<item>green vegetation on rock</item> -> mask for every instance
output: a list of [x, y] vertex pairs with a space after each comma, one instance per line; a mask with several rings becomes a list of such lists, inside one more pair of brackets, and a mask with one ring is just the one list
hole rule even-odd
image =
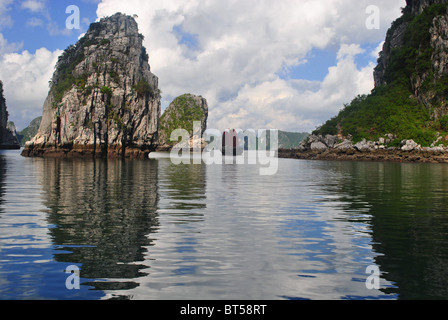
[[153, 98], [159, 98], [161, 94], [160, 90], [156, 89], [153, 88], [147, 81], [141, 80], [131, 87], [137, 94], [139, 98], [142, 98], [148, 95], [152, 97]]
[[389, 133], [394, 133], [399, 139], [407, 139], [411, 138], [418, 143], [424, 145], [429, 145], [435, 140], [437, 128], [431, 125], [430, 113], [426, 107], [410, 96], [409, 92], [404, 86], [384, 86], [377, 88], [369, 95], [358, 96], [349, 104], [345, 105], [338, 115], [325, 123], [322, 127], [317, 129], [313, 134], [328, 135], [326, 134], [336, 135], [340, 133], [344, 136], [352, 135], [355, 143], [364, 139], [373, 141]]
[[175, 142], [170, 142], [170, 137], [172, 132], [177, 129], [184, 129], [193, 135], [193, 122], [200, 122], [203, 126], [208, 116], [208, 107], [206, 110], [201, 104], [202, 98], [189, 94], [184, 94], [173, 101], [164, 113], [160, 119], [159, 134], [161, 142], [171, 145]]
[[[448, 98], [448, 75], [436, 76], [432, 67], [434, 49], [431, 45], [431, 35], [430, 30], [436, 17], [447, 12], [447, 4], [435, 4], [425, 9], [422, 14], [414, 15], [405, 10], [402, 17], [395, 21], [388, 33], [392, 34], [400, 26], [406, 26], [402, 45], [392, 49], [389, 62], [384, 71], [384, 85], [378, 86], [368, 95], [359, 96], [344, 106], [337, 116], [329, 120], [312, 133], [318, 135], [335, 135], [339, 134], [345, 136], [352, 135], [355, 142], [364, 139], [373, 140], [390, 133], [396, 135], [398, 139], [412, 139], [423, 146], [428, 146], [437, 138], [437, 132], [443, 135], [448, 134], [448, 117], [444, 116], [438, 119], [434, 116], [434, 110]], [[377, 70], [383, 66], [378, 65]]]
[[69, 90], [75, 85], [81, 86], [85, 86], [88, 78], [84, 74], [79, 77], [75, 77], [73, 72], [76, 66], [83, 61], [85, 57], [84, 55], [83, 46], [78, 46], [70, 45], [64, 52], [59, 59], [56, 67], [57, 73], [57, 77], [50, 81], [51, 93], [52, 91], [55, 103], [61, 102], [62, 99], [65, 93]]

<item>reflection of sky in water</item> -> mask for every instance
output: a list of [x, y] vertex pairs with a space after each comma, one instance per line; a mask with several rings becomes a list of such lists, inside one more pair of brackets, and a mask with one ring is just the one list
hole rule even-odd
[[[159, 285], [156, 297], [181, 297], [187, 294], [187, 289], [183, 292], [173, 288], [180, 285], [187, 288], [192, 296], [201, 295], [204, 288], [213, 287], [218, 296], [227, 294], [233, 298], [251, 299], [296, 298], [295, 292], [302, 292], [304, 298], [341, 298], [341, 293], [330, 289], [326, 292], [319, 289], [320, 285], [330, 288], [345, 286], [347, 291], [360, 296], [372, 295], [358, 279], [365, 275], [365, 268], [372, 263], [372, 253], [368, 244], [370, 240], [368, 236], [354, 248], [350, 239], [341, 238], [337, 230], [333, 232], [332, 228], [350, 228], [350, 224], [336, 219], [339, 213], [322, 203], [328, 197], [323, 194], [312, 199], [302, 194], [308, 186], [288, 171], [273, 177], [262, 177], [257, 174], [257, 166], [206, 166], [206, 204], [200, 214], [193, 209], [189, 221], [184, 216], [188, 203], [181, 208], [174, 208], [170, 198], [173, 192], [168, 190], [169, 197], [160, 199], [161, 225], [156, 243], [148, 255], [155, 260], [151, 267], [153, 272], [169, 265], [171, 260], [175, 261], [171, 271], [179, 276], [196, 275], [195, 281], [191, 281], [194, 277]], [[145, 291], [142, 286], [133, 291], [134, 296], [144, 295]], [[291, 197], [290, 193], [284, 191], [290, 188], [295, 188], [298, 195]], [[164, 187], [169, 185], [161, 178], [161, 194], [165, 193]], [[192, 198], [197, 197], [200, 190], [190, 189]], [[360, 256], [344, 261], [345, 255], [354, 254]], [[362, 269], [354, 270], [353, 263], [362, 263]], [[170, 165], [160, 162], [161, 173]], [[172, 221], [173, 217], [180, 217], [176, 224]], [[156, 286], [149, 280], [147, 287]], [[355, 286], [345, 284], [356, 282]]]
[[[422, 262], [411, 266], [417, 275], [428, 254], [439, 253], [434, 260], [443, 263], [448, 241], [441, 231], [448, 221], [438, 210], [447, 206], [443, 196], [448, 188], [443, 177], [448, 177], [442, 167], [409, 166], [397, 164], [366, 164], [280, 160], [278, 173], [273, 176], [260, 176], [257, 165], [173, 166], [167, 158], [140, 162], [63, 162], [54, 160], [26, 159], [9, 154], [0, 159], [3, 170], [0, 175], [0, 298], [94, 299], [124, 297], [139, 299], [389, 299], [417, 290], [413, 287], [407, 288], [401, 272], [409, 263], [409, 248], [413, 248], [413, 260]], [[425, 291], [442, 290], [445, 272], [432, 263], [428, 269], [436, 271], [432, 277], [419, 277], [417, 285]], [[64, 286], [67, 275], [64, 271], [68, 265], [78, 265], [81, 270], [81, 290], [68, 291]], [[382, 273], [381, 290], [368, 290], [366, 268], [370, 265], [378, 265]], [[427, 230], [437, 230], [425, 243], [418, 242], [420, 237], [432, 234]], [[431, 186], [419, 178], [431, 176]], [[433, 221], [424, 217], [431, 213]], [[431, 253], [426, 248], [436, 248]]]
[[[1, 189], [0, 195], [2, 199], [0, 209], [0, 299], [83, 299], [90, 287], [83, 287], [77, 291], [68, 291], [65, 286], [67, 275], [64, 266], [54, 261], [54, 254], [66, 254], [70, 251], [61, 251], [60, 247], [53, 245], [49, 230], [57, 227], [46, 222], [46, 207], [42, 205], [41, 195], [42, 191], [41, 187], [36, 180], [34, 161], [13, 161], [19, 158], [8, 159], [1, 151], [0, 156], [0, 167], [5, 170], [0, 180]], [[89, 292], [88, 296], [98, 299], [105, 294], [99, 292], [95, 294]]]

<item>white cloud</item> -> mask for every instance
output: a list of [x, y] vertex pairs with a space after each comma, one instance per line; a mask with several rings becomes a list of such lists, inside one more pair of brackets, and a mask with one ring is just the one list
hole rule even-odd
[[44, 10], [45, 9], [45, 5], [43, 1], [33, 0], [27, 0], [22, 2], [21, 6], [23, 9], [27, 9], [31, 11], [32, 12], [39, 12]]
[[48, 93], [49, 86], [48, 82], [51, 78], [58, 56], [63, 52], [59, 50], [51, 52], [44, 48], [38, 50], [33, 54], [27, 51], [19, 53], [7, 53], [0, 57], [0, 79], [2, 79], [4, 86], [4, 92], [7, 103], [8, 111], [10, 115], [10, 120], [15, 122], [16, 126], [22, 129], [29, 124], [30, 120], [41, 115], [44, 101]]
[[377, 58], [378, 58], [380, 53], [383, 49], [383, 48], [385, 41], [382, 41], [371, 53], [372, 57]]
[[248, 124], [252, 125], [254, 129], [261, 128], [273, 128], [289, 130], [297, 130], [310, 131], [322, 122], [338, 112], [344, 103], [350, 102], [356, 94], [368, 94], [373, 87], [373, 63], [360, 70], [356, 67], [355, 56], [364, 52], [359, 45], [342, 45], [337, 55], [338, 61], [337, 65], [329, 68], [327, 76], [322, 82], [299, 80], [284, 80], [277, 77], [259, 84], [252, 86], [247, 85], [239, 91], [238, 96], [231, 100], [221, 103], [219, 108], [212, 110], [215, 114], [211, 116], [219, 128], [226, 127], [230, 123], [239, 128], [247, 128]]
[[31, 17], [33, 18], [28, 19], [27, 24], [27, 26], [34, 27], [40, 27], [44, 26], [44, 24], [43, 20], [36, 17]]
[[0, 32], [0, 57], [7, 53], [10, 53], [18, 50], [22, 48], [23, 44], [24, 43], [9, 43]]
[[33, 17], [27, 20], [27, 25], [31, 27], [40, 27], [45, 26], [47, 31], [50, 36], [54, 36], [63, 35], [68, 36], [72, 34], [72, 30], [68, 29], [64, 27], [60, 28], [57, 22], [53, 20], [49, 12], [47, 0], [26, 0], [21, 3], [21, 9], [30, 11], [30, 12], [38, 15], [41, 17]]

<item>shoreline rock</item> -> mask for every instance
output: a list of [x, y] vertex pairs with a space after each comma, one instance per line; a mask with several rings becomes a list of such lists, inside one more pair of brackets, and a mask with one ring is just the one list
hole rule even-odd
[[[303, 141], [299, 148], [290, 150], [280, 149], [277, 155], [281, 158], [287, 158], [307, 160], [322, 160], [345, 161], [370, 161], [393, 162], [430, 163], [448, 163], [448, 148], [441, 145], [435, 146], [440, 140], [435, 141], [431, 147], [423, 147], [411, 139], [401, 141], [398, 147], [388, 146], [396, 140], [395, 135], [389, 134], [378, 139], [378, 141], [369, 141], [363, 140], [354, 144], [351, 137], [344, 139], [340, 137], [332, 136], [328, 135], [324, 137], [314, 135], [310, 136], [307, 140]], [[338, 142], [334, 143], [335, 139]]]
[[82, 145], [59, 147], [50, 147], [46, 146], [44, 147], [37, 145], [29, 145], [28, 147], [23, 149], [21, 155], [24, 157], [34, 157], [57, 158], [99, 158], [112, 159], [116, 158], [137, 159], [147, 159], [150, 153], [156, 150], [156, 147], [149, 149], [128, 148], [123, 153], [123, 149], [121, 145], [111, 145], [106, 149], [99, 145], [95, 146], [89, 145]]
[[448, 154], [444, 153], [439, 153], [424, 151], [412, 151], [390, 150], [381, 150], [362, 152], [356, 150], [344, 151], [333, 150], [317, 151], [308, 151], [288, 150], [282, 149], [284, 150], [279, 150], [278, 154], [279, 158], [289, 159], [308, 160], [335, 161], [349, 161], [384, 162], [416, 163], [448, 163]]

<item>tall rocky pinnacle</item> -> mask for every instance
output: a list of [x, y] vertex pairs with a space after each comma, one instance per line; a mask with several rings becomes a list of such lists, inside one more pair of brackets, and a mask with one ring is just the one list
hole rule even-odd
[[8, 114], [6, 105], [6, 101], [3, 95], [3, 84], [0, 80], [0, 149], [20, 149], [20, 146], [18, 140], [8, 128]]
[[55, 71], [51, 80], [49, 94], [44, 104], [41, 125], [35, 137], [25, 145], [22, 156], [66, 156], [70, 157], [83, 156], [145, 158], [156, 146], [158, 138], [158, 123], [160, 115], [160, 91], [158, 87], [158, 78], [151, 72], [147, 52], [143, 45], [143, 37], [138, 31], [138, 26], [133, 17], [118, 13], [92, 24], [86, 34], [74, 45], [68, 47], [58, 60]]

